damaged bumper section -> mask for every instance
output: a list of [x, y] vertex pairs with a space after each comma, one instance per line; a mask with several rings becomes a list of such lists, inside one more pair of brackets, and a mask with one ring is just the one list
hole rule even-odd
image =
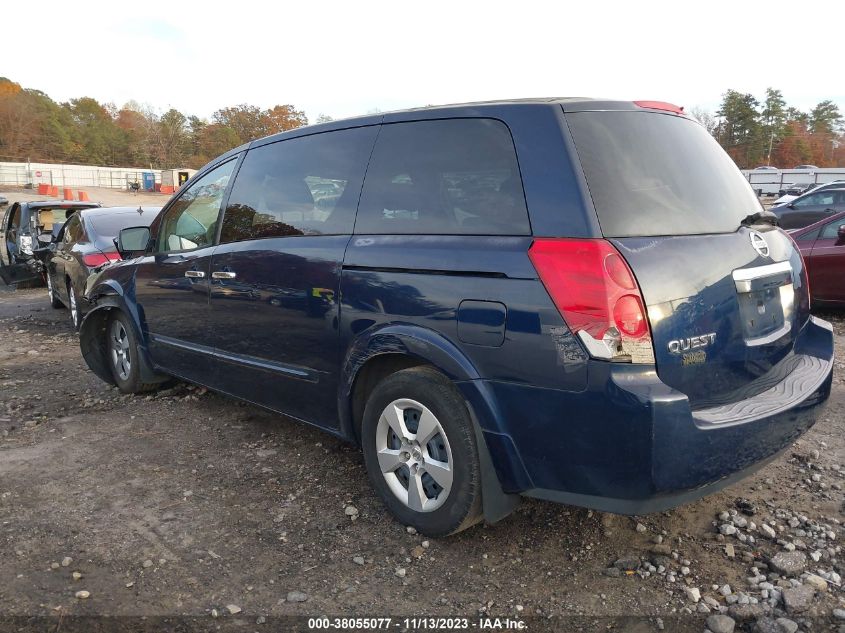
[[[485, 433], [492, 454], [500, 454], [504, 463], [523, 465], [524, 477], [499, 473], [507, 491], [622, 514], [642, 514], [661, 511], [701, 498], [753, 473], [776, 457], [814, 424], [831, 390], [833, 363], [832, 329], [828, 323], [811, 317], [802, 331], [789, 372], [769, 388], [736, 403], [692, 410], [687, 396], [661, 382], [654, 367], [591, 362], [589, 384], [582, 394], [500, 382], [488, 383], [502, 409], [502, 419], [511, 421], [506, 433]], [[534, 403], [530, 410], [523, 409], [525, 401]], [[601, 390], [605, 397], [599, 400], [593, 395]]]

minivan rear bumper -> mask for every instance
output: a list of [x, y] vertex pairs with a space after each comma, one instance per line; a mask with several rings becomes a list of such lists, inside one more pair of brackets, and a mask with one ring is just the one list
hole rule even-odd
[[507, 473], [499, 473], [505, 491], [622, 514], [642, 514], [661, 511], [705, 496], [735, 482], [767, 464], [815, 423], [830, 392], [833, 366], [833, 335], [830, 323], [811, 317], [803, 328], [795, 347], [795, 369], [769, 390], [732, 405], [692, 411], [686, 396], [661, 382], [654, 367], [591, 361], [588, 388], [579, 394], [512, 384], [489, 382], [502, 415], [502, 432], [484, 432], [494, 463], [499, 455], [504, 463], [521, 464], [526, 476], [509, 479]]

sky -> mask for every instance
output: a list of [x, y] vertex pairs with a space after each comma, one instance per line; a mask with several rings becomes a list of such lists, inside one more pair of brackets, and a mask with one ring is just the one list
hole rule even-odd
[[424, 2], [379, 1], [239, 2], [146, 1], [131, 3], [38, 0], [38, 4], [7, 2], [0, 12], [6, 38], [0, 58], [0, 75], [44, 92], [57, 101], [86, 96], [121, 106], [131, 99], [163, 112], [171, 107], [205, 118], [224, 106], [247, 103], [265, 108], [288, 103], [305, 112], [312, 122], [321, 113], [337, 118], [424, 105], [520, 97], [573, 96], [660, 100], [715, 111], [726, 89], [752, 93], [761, 101], [768, 86], [780, 89], [789, 105], [808, 110], [821, 100], [832, 99], [845, 113], [845, 82], [839, 78], [845, 52], [840, 35], [845, 16], [845, 1], [690, 2], [583, 0], [577, 2], [428, 0]]

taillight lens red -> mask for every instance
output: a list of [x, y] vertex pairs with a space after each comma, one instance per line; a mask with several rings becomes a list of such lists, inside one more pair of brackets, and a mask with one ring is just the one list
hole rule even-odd
[[82, 260], [85, 265], [91, 268], [95, 268], [109, 263], [115, 261], [121, 260], [121, 255], [116, 251], [108, 251], [104, 252], [92, 253], [83, 255]]
[[633, 274], [628, 265], [612, 244], [602, 239], [549, 239], [535, 239], [529, 250], [529, 256], [544, 286], [572, 332], [582, 340], [593, 357], [644, 363], [654, 363], [654, 355], [650, 331], [642, 296]]

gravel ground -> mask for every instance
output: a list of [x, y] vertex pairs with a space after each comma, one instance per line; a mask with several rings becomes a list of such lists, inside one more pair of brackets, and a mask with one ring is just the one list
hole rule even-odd
[[[845, 620], [841, 545], [845, 475], [845, 364], [838, 360], [831, 401], [815, 427], [786, 454], [754, 476], [705, 499], [670, 512], [629, 519], [530, 499], [501, 524], [473, 528], [452, 538], [436, 540], [413, 534], [390, 518], [370, 488], [358, 450], [307, 426], [185, 384], [140, 397], [123, 396], [85, 368], [66, 310], [51, 310], [44, 289], [12, 291], [0, 285], [0, 631], [10, 616], [69, 617], [83, 615], [196, 617], [219, 628], [242, 623], [249, 630], [272, 630], [273, 617], [292, 615], [441, 615], [530, 617], [530, 630], [729, 631], [728, 621], [711, 618], [721, 612], [741, 631], [815, 631], [839, 631]], [[835, 324], [838, 359], [845, 358], [844, 313], [820, 313]]]

